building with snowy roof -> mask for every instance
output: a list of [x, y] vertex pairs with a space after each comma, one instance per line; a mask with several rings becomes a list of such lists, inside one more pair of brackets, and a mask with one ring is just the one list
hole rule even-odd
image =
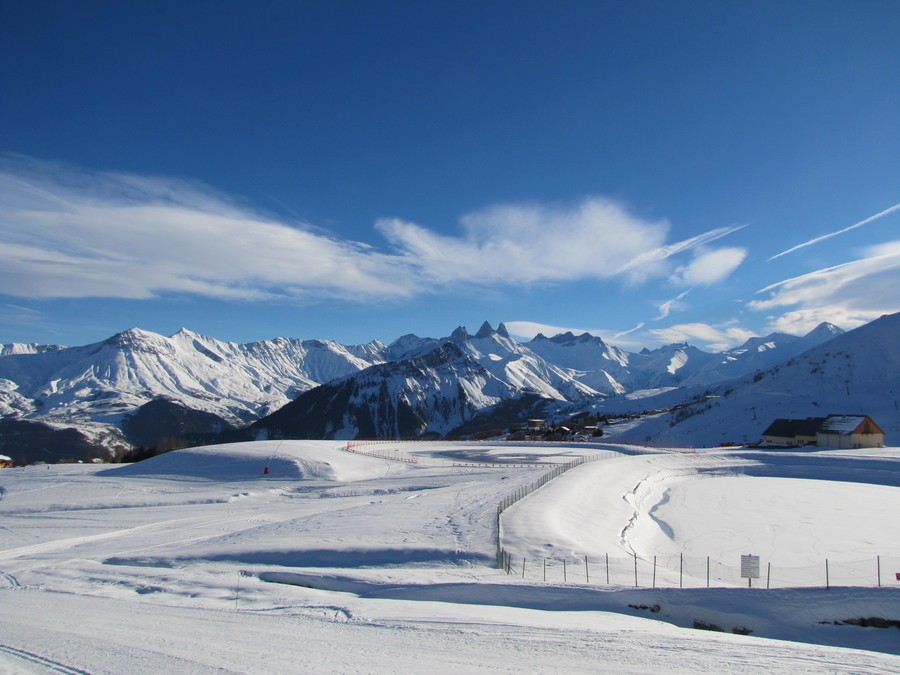
[[860, 414], [833, 414], [826, 417], [811, 417], [804, 419], [776, 419], [763, 433], [763, 440], [774, 445], [794, 447], [814, 444], [818, 447], [827, 448], [846, 449], [884, 446], [884, 432], [869, 416]]
[[785, 446], [803, 446], [817, 443], [817, 432], [826, 418], [818, 417], [810, 417], [805, 419], [775, 419], [763, 433], [763, 440], [774, 445]]
[[828, 416], [819, 428], [816, 434], [816, 443], [817, 447], [843, 449], [874, 447], [884, 447], [884, 431], [869, 417], [865, 415], [833, 415]]

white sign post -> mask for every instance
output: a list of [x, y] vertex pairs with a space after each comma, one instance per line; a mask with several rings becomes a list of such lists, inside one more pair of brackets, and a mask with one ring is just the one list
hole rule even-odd
[[741, 578], [748, 578], [748, 587], [752, 587], [752, 579], [759, 579], [760, 561], [759, 555], [741, 555]]

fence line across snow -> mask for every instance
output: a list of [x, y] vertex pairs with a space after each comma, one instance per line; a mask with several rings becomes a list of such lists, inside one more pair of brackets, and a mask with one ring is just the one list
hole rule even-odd
[[876, 556], [864, 559], [836, 561], [824, 558], [818, 565], [788, 566], [769, 561], [760, 565], [760, 576], [749, 580], [742, 577], [739, 557], [732, 565], [710, 557], [678, 555], [664, 556], [611, 556], [607, 554], [536, 559], [513, 555], [500, 546], [498, 553], [498, 566], [509, 574], [534, 582], [565, 583], [652, 588], [750, 587], [759, 588], [784, 588], [881, 587], [900, 588], [900, 556]]
[[655, 452], [644, 449], [630, 448], [623, 446], [614, 451], [603, 451], [587, 456], [583, 456], [564, 464], [557, 465], [528, 486], [523, 486], [505, 497], [497, 507], [495, 529], [497, 548], [496, 552], [498, 568], [510, 571], [511, 562], [507, 552], [503, 549], [502, 544], [501, 515], [506, 509], [557, 477], [570, 470], [586, 463], [600, 460], [616, 458], [629, 455], [656, 454]]
[[642, 587], [717, 587], [746, 586], [767, 588], [822, 587], [827, 589], [833, 586], [900, 587], [900, 557], [884, 556], [848, 561], [823, 560], [818, 565], [790, 566], [769, 561], [760, 567], [760, 577], [752, 579], [742, 577], [739, 557], [732, 565], [710, 557], [677, 555], [633, 556], [587, 555], [559, 558], [529, 558], [510, 554], [502, 545], [501, 515], [506, 509], [564, 473], [585, 463], [629, 455], [648, 454], [654, 452], [638, 448], [621, 448], [618, 452], [605, 451], [556, 466], [529, 485], [518, 489], [504, 498], [497, 507], [495, 526], [498, 568], [526, 580], [535, 581]]

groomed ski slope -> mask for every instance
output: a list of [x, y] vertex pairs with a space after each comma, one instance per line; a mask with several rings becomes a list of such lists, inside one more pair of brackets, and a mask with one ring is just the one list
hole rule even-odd
[[[271, 441], [182, 450], [129, 466], [53, 465], [0, 471], [0, 672], [138, 673], [179, 672], [445, 672], [449, 671], [610, 672], [895, 672], [900, 670], [900, 630], [833, 624], [858, 615], [900, 619], [900, 588], [891, 569], [883, 588], [637, 588], [570, 580], [523, 580], [496, 569], [496, 506], [503, 497], [543, 475], [551, 464], [611, 450], [614, 446], [526, 446], [436, 443], [363, 445], [351, 454], [336, 442]], [[730, 556], [750, 552], [800, 564], [816, 556], [898, 555], [898, 450], [871, 453], [669, 453], [603, 459], [572, 469], [502, 514], [503, 546], [521, 556], [679, 553]], [[694, 620], [754, 630], [751, 636], [693, 630]]]

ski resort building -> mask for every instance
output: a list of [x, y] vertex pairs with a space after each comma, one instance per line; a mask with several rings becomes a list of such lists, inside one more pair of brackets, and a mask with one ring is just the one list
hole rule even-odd
[[776, 419], [763, 433], [763, 440], [768, 443], [781, 446], [798, 447], [817, 443], [817, 431], [826, 418], [816, 417], [810, 417], [805, 419]]
[[870, 417], [863, 415], [830, 415], [824, 422], [816, 434], [816, 443], [817, 447], [845, 449], [884, 446], [884, 432]]
[[776, 419], [763, 433], [763, 442], [783, 446], [794, 447], [813, 445], [824, 448], [847, 449], [884, 446], [884, 431], [867, 415], [833, 414], [825, 418], [811, 417], [804, 419]]

